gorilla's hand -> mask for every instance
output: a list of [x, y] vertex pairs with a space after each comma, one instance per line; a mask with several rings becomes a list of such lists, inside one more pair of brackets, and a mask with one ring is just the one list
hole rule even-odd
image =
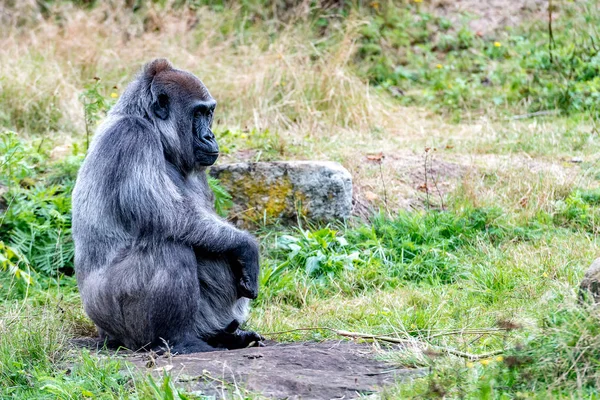
[[232, 267], [236, 280], [238, 298], [245, 297], [251, 299], [255, 299], [258, 294], [259, 259], [259, 250], [258, 245], [254, 238], [248, 234], [242, 242], [234, 249], [233, 254]]

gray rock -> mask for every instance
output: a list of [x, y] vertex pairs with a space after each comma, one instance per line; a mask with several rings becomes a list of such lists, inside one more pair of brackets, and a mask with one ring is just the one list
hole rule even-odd
[[310, 219], [326, 221], [343, 219], [350, 216], [352, 209], [352, 178], [350, 173], [338, 163], [318, 161], [289, 161], [287, 162], [273, 162], [241, 163], [218, 165], [211, 168], [210, 174], [218, 179], [232, 196], [234, 206], [230, 213], [236, 220], [257, 221], [264, 219], [295, 219], [299, 213]]
[[586, 298], [586, 295], [590, 295], [593, 299], [595, 303], [600, 303], [600, 258], [597, 258], [591, 265], [586, 272], [580, 285], [580, 299]]

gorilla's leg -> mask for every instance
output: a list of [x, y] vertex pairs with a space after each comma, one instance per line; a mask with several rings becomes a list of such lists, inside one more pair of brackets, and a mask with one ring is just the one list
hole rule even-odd
[[232, 278], [235, 273], [226, 259], [219, 257], [202, 256], [197, 250], [196, 255], [198, 266], [198, 275], [200, 291], [200, 331], [209, 333], [205, 338], [209, 345], [220, 348], [235, 349], [248, 347], [253, 342], [259, 343], [265, 338], [254, 332], [242, 330], [238, 328], [247, 318], [249, 300], [245, 298], [238, 299], [238, 289], [236, 284], [237, 280]]
[[110, 337], [123, 342], [125, 346], [133, 350], [157, 348], [163, 346], [170, 349], [172, 353], [184, 353], [216, 350], [200, 337], [197, 326], [200, 292], [198, 281], [196, 260], [193, 251], [188, 247], [174, 243], [154, 243], [125, 248], [111, 265], [106, 268], [104, 273], [93, 273], [88, 276], [82, 290], [86, 311], [95, 323]]
[[246, 331], [239, 329], [239, 323], [237, 320], [233, 320], [226, 328], [216, 334], [208, 340], [209, 344], [216, 347], [223, 347], [231, 350], [249, 347], [253, 343], [258, 347], [263, 346], [262, 341], [266, 340], [259, 334], [252, 331]]
[[188, 334], [187, 337], [183, 337], [173, 344], [172, 345], [168, 342], [153, 347], [152, 350], [159, 355], [161, 355], [168, 351], [172, 354], [184, 354], [217, 351], [226, 350], [217, 346], [213, 346], [201, 339], [195, 334]]

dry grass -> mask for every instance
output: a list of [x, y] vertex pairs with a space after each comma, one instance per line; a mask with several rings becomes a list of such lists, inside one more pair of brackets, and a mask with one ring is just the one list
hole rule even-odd
[[[219, 103], [217, 130], [230, 129], [252, 133], [266, 130], [281, 149], [279, 158], [333, 159], [343, 163], [354, 175], [358, 194], [368, 202], [391, 209], [423, 204], [427, 190], [423, 189], [425, 147], [437, 148], [431, 179], [439, 181], [441, 188], [428, 187], [432, 198], [449, 193], [467, 176], [474, 181], [465, 185], [474, 189], [483, 178], [479, 169], [501, 169], [505, 203], [515, 204], [528, 193], [519, 177], [529, 155], [524, 152], [512, 156], [508, 163], [470, 156], [474, 153], [492, 154], [510, 152], [524, 139], [531, 142], [535, 152], [554, 155], [567, 125], [550, 128], [527, 120], [508, 123], [492, 119], [494, 113], [458, 125], [449, 123], [428, 111], [400, 106], [385, 92], [375, 90], [355, 75], [351, 68], [358, 28], [363, 22], [356, 16], [338, 25], [331, 37], [314, 37], [314, 31], [301, 16], [274, 31], [273, 22], [256, 22], [251, 29], [241, 30], [239, 10], [229, 9], [218, 14], [208, 9], [172, 11], [169, 3], [163, 8], [153, 4], [136, 14], [123, 6], [108, 3], [86, 11], [64, 4], [56, 5], [44, 16], [38, 11], [35, 0], [28, 0], [2, 10], [4, 24], [0, 28], [0, 123], [27, 136], [45, 135], [57, 144], [81, 141], [84, 130], [83, 109], [78, 97], [85, 86], [100, 76], [108, 94], [115, 85], [120, 90], [143, 63], [155, 57], [169, 57], [179, 68], [191, 70], [203, 79]], [[498, 196], [499, 188], [483, 185], [470, 197]], [[367, 161], [368, 154], [384, 154], [383, 164]], [[551, 171], [563, 174], [559, 161], [545, 164]], [[529, 182], [538, 179], [540, 171], [528, 170]], [[243, 158], [234, 153], [225, 158], [230, 161]], [[562, 185], [549, 177], [552, 186]], [[461, 172], [446, 171], [447, 167]]]
[[[26, 29], [8, 24], [2, 28], [3, 61], [0, 71], [4, 92], [14, 93], [11, 100], [17, 104], [4, 103], [15, 127], [33, 133], [44, 133], [30, 129], [19, 117], [31, 111], [46, 98], [53, 98], [53, 105], [62, 113], [61, 130], [68, 134], [75, 134], [84, 128], [77, 97], [83, 87], [95, 76], [101, 77], [109, 85], [123, 85], [140, 65], [154, 57], [162, 56], [170, 58], [178, 67], [191, 70], [203, 79], [220, 103], [220, 124], [229, 127], [268, 129], [316, 137], [329, 134], [333, 128], [367, 131], [374, 125], [393, 126], [398, 122], [384, 99], [370, 91], [368, 86], [347, 72], [348, 62], [354, 51], [353, 43], [355, 27], [361, 22], [355, 21], [340, 29], [338, 45], [320, 51], [314, 43], [306, 40], [311, 35], [306, 24], [290, 24], [274, 41], [269, 38], [268, 25], [241, 35], [235, 23], [237, 10], [216, 14], [207, 9], [200, 9], [196, 15], [189, 11], [167, 12], [151, 6], [142, 18], [125, 8], [104, 5], [90, 12], [61, 6], [52, 11], [53, 18], [46, 20], [34, 15], [25, 15], [21, 18], [39, 21]], [[26, 8], [12, 13], [28, 14]], [[11, 20], [20, 19], [13, 14]]]

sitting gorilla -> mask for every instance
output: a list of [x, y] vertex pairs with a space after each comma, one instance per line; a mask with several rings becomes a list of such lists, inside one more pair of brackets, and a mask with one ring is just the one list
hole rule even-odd
[[172, 353], [186, 353], [241, 348], [264, 340], [258, 333], [240, 330], [239, 326], [247, 317], [249, 299], [255, 299], [258, 293], [259, 254], [257, 242], [249, 233], [237, 229], [217, 216], [213, 207], [214, 195], [209, 188], [205, 169], [216, 161], [219, 149], [211, 127], [216, 103], [203, 83], [191, 73], [176, 69], [166, 59], [158, 59], [147, 64], [137, 78], [129, 85], [96, 134], [79, 174], [73, 194], [73, 236], [75, 244], [75, 265], [78, 284], [85, 310], [98, 328], [101, 338], [134, 349], [160, 349], [165, 342]]

